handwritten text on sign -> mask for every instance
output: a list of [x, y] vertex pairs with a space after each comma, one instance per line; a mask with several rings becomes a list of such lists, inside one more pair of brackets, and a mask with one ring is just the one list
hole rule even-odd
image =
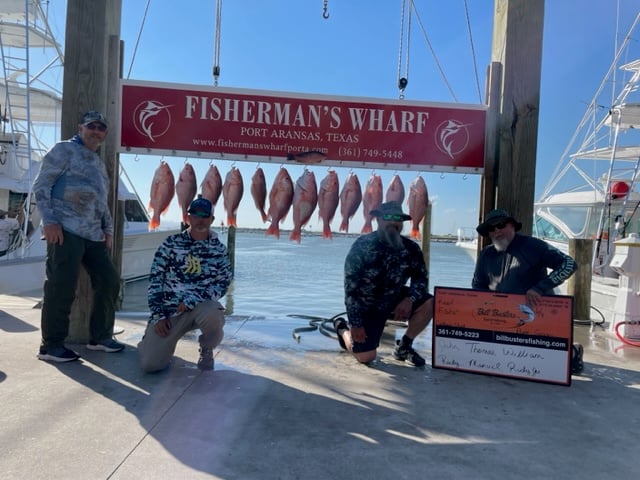
[[569, 385], [571, 377], [569, 372], [570, 350], [572, 342], [572, 297], [562, 296], [545, 296], [534, 310], [527, 303], [524, 295], [509, 295], [463, 289], [435, 288], [432, 363], [434, 367], [518, 378], [529, 380]]

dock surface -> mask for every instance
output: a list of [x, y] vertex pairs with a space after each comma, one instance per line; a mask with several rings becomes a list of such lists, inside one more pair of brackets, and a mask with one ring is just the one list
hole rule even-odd
[[215, 353], [215, 371], [203, 373], [196, 368], [198, 349], [196, 334], [179, 342], [172, 367], [158, 374], [145, 374], [139, 369], [136, 346], [144, 332], [146, 317], [120, 313], [116, 322], [126, 330], [117, 338], [128, 346], [125, 351], [111, 354], [87, 350], [83, 345], [68, 345], [82, 355], [82, 360], [61, 365], [36, 360], [40, 336], [40, 310], [32, 308], [38, 299], [0, 296], [0, 403], [2, 407], [0, 435], [0, 469], [2, 479], [261, 479], [303, 479], [384, 478], [416, 480], [426, 478], [463, 479], [635, 479], [640, 425], [640, 347], [625, 346], [606, 329], [575, 326], [575, 339], [585, 345], [585, 371], [569, 387], [430, 368], [430, 329], [416, 340], [416, 349], [429, 358], [425, 369], [416, 369], [392, 359], [392, 349], [397, 327], [387, 327], [377, 363], [370, 367], [360, 365], [348, 354], [340, 352], [336, 341], [317, 332], [304, 332], [299, 343], [292, 338], [293, 329], [307, 324], [298, 318], [227, 318], [224, 340]]

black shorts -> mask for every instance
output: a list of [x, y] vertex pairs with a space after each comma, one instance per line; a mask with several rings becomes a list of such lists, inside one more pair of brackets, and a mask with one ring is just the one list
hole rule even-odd
[[[403, 287], [390, 308], [378, 309], [373, 309], [368, 312], [362, 323], [366, 333], [366, 338], [365, 342], [353, 342], [353, 352], [358, 353], [376, 350], [379, 346], [382, 335], [388, 319], [393, 318], [393, 311], [398, 303], [404, 298], [409, 297], [409, 287]], [[424, 299], [413, 304], [411, 314], [412, 315], [419, 306], [432, 297], [432, 295], [428, 294]]]

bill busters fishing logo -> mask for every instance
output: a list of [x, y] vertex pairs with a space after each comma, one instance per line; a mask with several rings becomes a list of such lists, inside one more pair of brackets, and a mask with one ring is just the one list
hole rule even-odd
[[465, 150], [468, 144], [470, 136], [468, 130], [469, 124], [464, 124], [456, 120], [450, 120], [443, 121], [436, 129], [435, 132], [435, 143], [438, 149], [445, 153], [449, 158], [454, 159], [454, 157]]
[[155, 143], [155, 139], [165, 134], [168, 130], [171, 124], [171, 119], [170, 108], [174, 105], [164, 105], [156, 101], [151, 100], [146, 100], [137, 105], [133, 113], [134, 126], [139, 133]]

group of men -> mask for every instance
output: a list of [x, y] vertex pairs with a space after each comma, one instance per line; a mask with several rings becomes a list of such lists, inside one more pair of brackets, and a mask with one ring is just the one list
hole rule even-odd
[[[87, 269], [94, 293], [88, 349], [112, 353], [122, 351], [126, 346], [113, 338], [116, 299], [119, 292], [119, 279], [110, 257], [113, 223], [107, 201], [109, 182], [105, 165], [97, 153], [108, 132], [108, 122], [100, 112], [90, 111], [83, 115], [74, 138], [57, 143], [45, 156], [34, 186], [36, 201], [41, 213], [44, 237], [47, 242], [46, 276], [41, 323], [42, 337], [38, 359], [62, 363], [77, 360], [79, 355], [64, 344], [69, 328], [69, 317], [81, 264]], [[385, 326], [389, 318], [406, 323], [406, 329], [395, 345], [394, 358], [418, 367], [425, 366], [425, 360], [413, 347], [413, 340], [425, 330], [433, 316], [434, 298], [428, 291], [428, 272], [419, 246], [401, 234], [404, 222], [411, 219], [398, 202], [390, 201], [369, 213], [377, 222], [377, 230], [359, 237], [349, 250], [344, 267], [346, 318], [338, 317], [334, 323], [340, 347], [352, 354], [359, 363], [368, 364], [375, 360]], [[170, 363], [178, 341], [188, 332], [196, 329], [200, 331], [198, 368], [209, 371], [214, 368], [213, 350], [223, 339], [224, 310], [219, 301], [226, 293], [233, 276], [227, 249], [211, 229], [214, 216], [212, 202], [198, 197], [188, 207], [189, 227], [181, 233], [169, 236], [157, 249], [150, 272], [148, 299], [151, 315], [138, 351], [142, 369], [148, 373], [165, 369]], [[573, 259], [539, 239], [517, 233], [523, 225], [503, 210], [493, 210], [476, 229], [492, 241], [478, 256], [471, 287], [475, 289], [504, 293], [523, 294], [532, 307], [575, 272], [577, 265]], [[574, 345], [571, 371], [578, 374], [582, 369], [582, 346]]]

